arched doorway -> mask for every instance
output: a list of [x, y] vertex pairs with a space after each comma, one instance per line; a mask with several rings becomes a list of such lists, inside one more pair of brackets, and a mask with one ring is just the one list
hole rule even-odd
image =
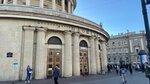
[[88, 75], [89, 73], [89, 69], [88, 56], [88, 46], [86, 42], [87, 41], [82, 40], [79, 45], [80, 45], [80, 74], [83, 75]]
[[[47, 59], [47, 78], [51, 78], [52, 76], [53, 70], [56, 65], [59, 66], [61, 72], [62, 67], [61, 69], [62, 64], [61, 66], [62, 62], [61, 63], [62, 55], [62, 49], [60, 48], [61, 49], [57, 48], [53, 47], [54, 48], [48, 48], [47, 52], [48, 52], [47, 56], [48, 54]], [[48, 45], [55, 45], [53, 46], [57, 45], [56, 46], [60, 45], [61, 47], [62, 43], [61, 41], [58, 37], [54, 36], [50, 38], [49, 37], [48, 43], [47, 41]]]

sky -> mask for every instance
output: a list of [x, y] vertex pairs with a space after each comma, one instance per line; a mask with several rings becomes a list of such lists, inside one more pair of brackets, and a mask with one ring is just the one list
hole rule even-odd
[[[74, 12], [74, 15], [80, 16], [90, 20], [97, 23], [98, 24], [102, 23], [103, 25], [104, 30], [105, 30], [111, 35], [117, 35], [119, 33], [126, 33], [128, 29], [131, 32], [138, 32], [142, 30], [145, 30], [143, 17], [142, 13], [141, 0], [77, 0], [77, 6]], [[148, 18], [149, 17], [150, 17], [150, 5], [147, 5]], [[150, 18], [148, 19], [150, 20]]]

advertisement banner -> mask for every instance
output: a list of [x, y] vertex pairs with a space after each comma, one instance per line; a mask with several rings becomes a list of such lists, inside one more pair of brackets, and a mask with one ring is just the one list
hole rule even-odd
[[147, 56], [145, 55], [141, 55], [140, 57], [141, 63], [145, 64], [143, 63], [148, 62], [147, 60]]

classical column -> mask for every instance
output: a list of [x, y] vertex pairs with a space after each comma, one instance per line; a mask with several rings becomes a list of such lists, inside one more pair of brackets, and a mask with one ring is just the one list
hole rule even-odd
[[102, 43], [102, 72], [104, 75], [107, 70], [107, 56], [106, 45], [104, 41]]
[[55, 10], [56, 8], [56, 0], [52, 0], [52, 9]]
[[79, 76], [80, 74], [80, 62], [79, 49], [79, 35], [81, 34], [77, 33], [74, 33], [73, 38], [73, 75], [75, 76]]
[[34, 36], [34, 32], [35, 28], [33, 27], [24, 27], [24, 43], [23, 47], [24, 45], [23, 49], [24, 47], [23, 52], [23, 68], [22, 68], [23, 70], [22, 74], [23, 72], [23, 79], [25, 79], [26, 75], [26, 69], [28, 65], [32, 68], [33, 58], [33, 46]]
[[96, 60], [95, 51], [95, 47], [94, 42], [95, 44], [94, 39], [96, 37], [91, 36], [93, 37], [90, 37], [90, 42], [91, 50], [90, 48], [91, 58], [90, 56], [91, 64], [91, 74], [96, 74]]
[[132, 40], [129, 40], [130, 50], [132, 54], [133, 51], [132, 44]]
[[71, 13], [75, 12], [74, 11], [74, 6], [71, 7], [72, 9]]
[[30, 6], [30, 0], [26, 0], [26, 6]]
[[61, 0], [62, 12], [65, 12], [65, 0]]
[[68, 31], [65, 31], [65, 44], [64, 48], [65, 46], [64, 57], [64, 71], [63, 69], [64, 73], [64, 77], [68, 77], [72, 76], [72, 36], [71, 35], [72, 33]]
[[70, 8], [71, 4], [70, 0], [68, 0], [68, 12], [70, 15], [71, 11], [71, 6]]
[[98, 46], [99, 38], [96, 38], [95, 41], [95, 49], [96, 59], [96, 63], [97, 67], [96, 65], [97, 69], [97, 73], [100, 73], [100, 61], [99, 54], [99, 50]]
[[4, 0], [4, 4], [8, 4], [8, 0]]
[[16, 5], [17, 4], [17, 0], [13, 0], [13, 4]]
[[45, 62], [46, 64], [45, 60], [45, 56], [46, 58], [45, 53], [45, 46], [46, 48], [45, 41], [45, 35], [46, 29], [42, 28], [37, 28], [37, 42], [36, 53], [36, 57], [35, 61], [36, 59], [35, 68], [35, 79], [42, 79], [46, 77], [45, 74], [46, 69], [45, 68]]
[[44, 0], [40, 0], [40, 7], [43, 8], [44, 4]]
[[144, 48], [143, 39], [141, 37], [140, 41], [141, 39], [141, 49], [144, 50]]

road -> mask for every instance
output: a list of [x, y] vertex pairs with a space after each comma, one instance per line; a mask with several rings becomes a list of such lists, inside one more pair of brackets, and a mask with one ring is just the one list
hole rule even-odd
[[[122, 84], [121, 79], [121, 77], [115, 73], [108, 73], [104, 75], [96, 75], [82, 76], [76, 77], [64, 78], [60, 78], [59, 80], [59, 84]], [[134, 72], [133, 75], [130, 75], [129, 73], [126, 75], [127, 79], [127, 84], [149, 84], [149, 82], [148, 78], [146, 78], [144, 73], [140, 72]], [[54, 84], [53, 79], [47, 79], [43, 80], [31, 80], [31, 83], [29, 84]], [[10, 82], [0, 82], [0, 84], [25, 84], [24, 81], [18, 81], [12, 82], [12, 81]]]

